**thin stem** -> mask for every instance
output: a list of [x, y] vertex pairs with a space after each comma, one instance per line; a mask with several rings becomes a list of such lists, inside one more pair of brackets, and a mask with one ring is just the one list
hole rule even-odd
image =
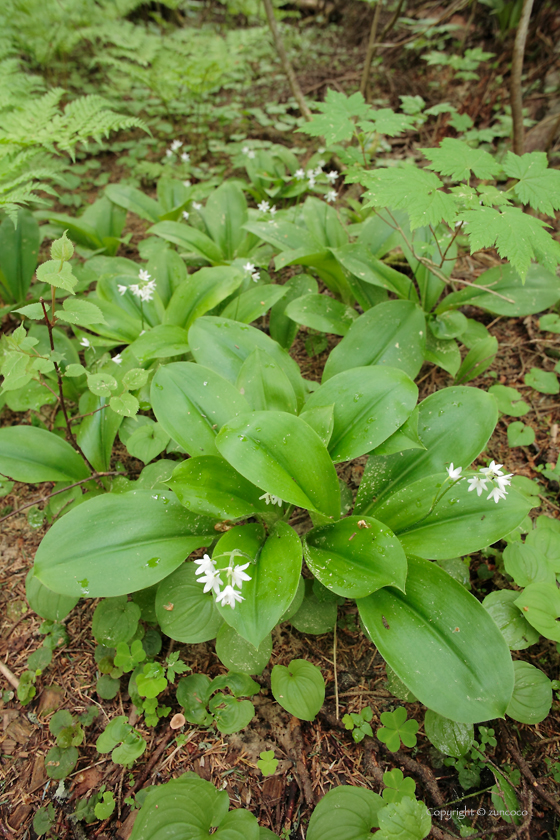
[[305, 101], [303, 93], [287, 55], [282, 37], [279, 31], [275, 17], [271, 0], [263, 0], [263, 4], [265, 9], [274, 44], [290, 86], [293, 95], [297, 102], [301, 112], [305, 119], [309, 121], [312, 117], [310, 109]]
[[42, 502], [46, 502], [51, 498], [83, 484], [97, 479], [101, 477], [116, 475], [122, 475], [122, 472], [114, 471], [106, 472], [95, 473], [89, 477], [73, 483], [61, 489], [48, 494], [40, 498], [20, 506], [17, 510], [12, 511], [0, 519], [0, 523], [18, 514], [24, 510]]
[[337, 665], [337, 626], [336, 621], [333, 630], [333, 658], [334, 676], [335, 698], [335, 712], [337, 720], [339, 719], [339, 699], [338, 688]]
[[377, 33], [380, 14], [382, 4], [382, 0], [377, 0], [371, 27], [363, 72], [360, 87], [360, 91], [365, 99], [366, 96], [371, 65], [377, 48]]
[[76, 422], [86, 417], [94, 415], [94, 414], [107, 408], [108, 404], [107, 403], [90, 412], [85, 413], [80, 415], [74, 415], [70, 420], [71, 424]]
[[513, 126], [513, 150], [515, 154], [522, 155], [524, 146], [523, 110], [522, 97], [522, 72], [525, 48], [530, 18], [533, 6], [533, 0], [523, 0], [523, 5], [514, 43], [511, 70], [510, 97]]

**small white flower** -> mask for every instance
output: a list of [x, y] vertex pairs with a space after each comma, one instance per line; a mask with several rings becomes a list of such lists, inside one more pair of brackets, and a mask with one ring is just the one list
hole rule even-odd
[[249, 273], [251, 273], [255, 271], [255, 265], [249, 261], [243, 266], [243, 270]]
[[141, 289], [139, 285], [137, 284], [132, 284], [129, 286], [129, 290], [133, 293], [133, 295], [137, 297], [141, 297], [142, 295]]
[[254, 159], [256, 155], [255, 151], [253, 150], [249, 150], [247, 154], [247, 157], [250, 159]]
[[266, 504], [278, 505], [280, 507], [282, 506], [283, 502], [281, 498], [269, 493], [265, 493], [259, 497], [259, 500], [265, 500]]
[[172, 152], [174, 152], [181, 148], [183, 144], [182, 142], [176, 139], [172, 143], [170, 148]]
[[503, 490], [498, 487], [499, 486], [494, 486], [488, 495], [487, 500], [493, 499], [497, 504], [500, 499], [506, 498], [507, 493]]
[[461, 476], [462, 468], [461, 466], [454, 468], [452, 461], [450, 465], [447, 469], [448, 474], [449, 478], [453, 480], [457, 480]]
[[505, 487], [511, 484], [511, 479], [514, 474], [510, 474], [498, 476], [494, 479], [495, 483], [500, 489], [500, 490], [505, 491]]
[[188, 178], [187, 180], [183, 181], [183, 185], [188, 188], [191, 187], [192, 183]]
[[332, 185], [335, 183], [337, 179], [339, 174], [336, 170], [332, 170], [331, 172], [325, 173], [326, 177]]
[[120, 365], [121, 364], [123, 360], [121, 355], [119, 352], [114, 358], [113, 356], [112, 361], [118, 365]]
[[187, 152], [183, 152], [180, 157], [183, 162], [189, 162], [190, 160], [190, 154]]
[[276, 213], [277, 212], [277, 208], [273, 206], [272, 206], [269, 211], [271, 216], [273, 217]]
[[303, 180], [305, 177], [305, 173], [304, 169], [300, 168], [295, 172], [295, 176], [294, 177], [298, 180]]
[[192, 206], [193, 209], [197, 211], [201, 210], [202, 208], [202, 204], [197, 202], [193, 201]]
[[146, 270], [141, 269], [138, 276], [141, 281], [147, 282], [150, 280], [151, 276]]
[[234, 566], [233, 568], [229, 568], [225, 570], [229, 577], [233, 586], [237, 586], [240, 590], [242, 587], [243, 581], [248, 581], [252, 579], [244, 570], [249, 567], [250, 563], [245, 563], [247, 564]]
[[167, 158], [171, 158], [173, 156], [173, 152], [171, 149], [167, 149], [166, 152], [166, 156]]
[[492, 460], [489, 466], [485, 468], [480, 468], [480, 472], [488, 478], [492, 478], [503, 475], [502, 469], [501, 469], [503, 465], [499, 464], [496, 464], [494, 460]]
[[216, 603], [220, 603], [224, 606], [231, 606], [234, 610], [236, 602], [245, 600], [231, 585], [227, 585], [221, 593], [216, 596]]
[[247, 154], [249, 150], [249, 148], [248, 146], [244, 146], [242, 149], [242, 153], [245, 154]]
[[319, 147], [318, 152], [319, 154], [323, 154], [326, 150], [326, 148], [324, 147]]
[[126, 285], [123, 285], [119, 284], [118, 287], [117, 287], [120, 294], [123, 295], [127, 292], [128, 288]]
[[215, 569], [214, 563], [208, 554], [204, 554], [203, 558], [195, 559], [194, 563], [199, 566], [195, 573], [197, 575], [201, 574], [206, 571]]
[[251, 275], [252, 280], [256, 283], [260, 278], [260, 272], [258, 271], [254, 271]]
[[329, 190], [326, 195], [326, 200], [329, 204], [330, 203], [335, 201], [337, 197], [337, 192], [334, 190]]
[[270, 205], [268, 201], [264, 200], [259, 203], [257, 207], [260, 212], [264, 213], [269, 212], [270, 208]]
[[81, 339], [80, 343], [84, 348], [88, 348], [91, 347], [91, 344], [89, 340], [85, 336]]
[[482, 492], [487, 490], [487, 479], [476, 476], [472, 478], [468, 479], [469, 487], [469, 492], [476, 490], [478, 496], [481, 496]]
[[204, 583], [204, 588], [203, 592], [205, 593], [213, 590], [218, 597], [220, 594], [220, 588], [223, 584], [219, 571], [213, 568], [208, 570], [198, 578], [198, 582]]
[[188, 211], [183, 211], [182, 215], [184, 220], [186, 221], [189, 219], [189, 215], [190, 215]]
[[319, 163], [315, 170], [314, 169], [314, 174], [317, 176], [321, 174], [322, 174], [323, 168], [324, 164], [325, 166], [325, 161], [319, 161]]

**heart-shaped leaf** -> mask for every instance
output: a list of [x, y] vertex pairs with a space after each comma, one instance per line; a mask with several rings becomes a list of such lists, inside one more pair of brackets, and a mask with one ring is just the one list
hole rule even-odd
[[473, 725], [460, 723], [445, 718], [428, 708], [425, 715], [424, 726], [426, 735], [430, 741], [438, 750], [446, 755], [458, 758], [465, 755], [471, 746], [474, 739], [474, 732]]
[[181, 564], [174, 572], [159, 583], [156, 594], [155, 609], [158, 622], [163, 632], [171, 638], [184, 643], [197, 644], [215, 638], [223, 622], [211, 593], [204, 593], [203, 586], [196, 577], [195, 563], [190, 562]]
[[527, 621], [544, 636], [560, 643], [560, 591], [555, 584], [545, 583], [531, 583], [515, 601]]
[[543, 721], [549, 713], [552, 703], [552, 684], [546, 675], [539, 669], [529, 663], [519, 660], [514, 662], [515, 683], [512, 697], [506, 711], [507, 715], [517, 721], [527, 724], [534, 725]]
[[515, 590], [497, 590], [486, 596], [482, 603], [497, 625], [502, 633], [510, 650], [519, 650], [527, 648], [539, 641], [540, 635], [526, 620], [515, 604], [518, 594]]
[[535, 441], [535, 433], [533, 428], [520, 421], [516, 421], [508, 425], [507, 432], [508, 443], [510, 447], [529, 446]]
[[326, 793], [314, 810], [310, 820], [307, 835], [307, 840], [369, 840], [372, 835], [372, 829], [379, 826], [378, 812], [387, 804], [378, 794], [365, 788], [354, 786], [341, 785], [332, 789]]
[[286, 711], [302, 720], [313, 720], [323, 705], [325, 694], [325, 685], [320, 669], [302, 658], [290, 661], [289, 666], [275, 665], [271, 673], [271, 685], [273, 696]]

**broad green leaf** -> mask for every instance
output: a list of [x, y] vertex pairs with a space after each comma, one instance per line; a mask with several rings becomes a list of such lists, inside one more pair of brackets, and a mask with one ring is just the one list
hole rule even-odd
[[453, 196], [442, 191], [443, 184], [436, 174], [410, 164], [400, 167], [380, 168], [360, 176], [360, 182], [369, 189], [366, 195], [366, 207], [370, 206], [395, 210], [406, 210], [409, 215], [412, 230], [427, 225], [437, 226], [442, 221], [453, 223], [456, 217], [456, 204]]
[[87, 373], [87, 382], [89, 390], [95, 395], [101, 397], [110, 397], [112, 392], [118, 387], [117, 380], [107, 372], [93, 374]]
[[382, 794], [384, 801], [388, 803], [393, 802], [400, 802], [404, 796], [408, 796], [414, 798], [416, 788], [416, 784], [412, 778], [408, 777], [405, 778], [401, 770], [396, 767], [394, 770], [383, 773], [383, 783], [387, 786], [383, 789]]
[[373, 828], [379, 826], [378, 812], [387, 804], [378, 794], [366, 788], [346, 785], [341, 785], [328, 791], [315, 808], [310, 819], [307, 835], [307, 840], [370, 840]]
[[391, 803], [379, 811], [379, 840], [423, 840], [429, 833], [432, 826], [430, 812], [423, 803], [406, 796], [399, 802]]
[[92, 632], [97, 642], [108, 647], [116, 647], [119, 643], [130, 641], [136, 632], [141, 613], [140, 607], [136, 603], [127, 600], [127, 595], [115, 597], [110, 597], [101, 601], [95, 609], [92, 620]]
[[301, 419], [285, 412], [267, 412], [261, 411], [243, 415], [224, 425], [216, 440], [216, 445], [221, 455], [246, 478], [267, 492], [295, 505], [338, 519], [340, 514], [340, 492], [336, 473], [326, 448], [316, 433]]
[[371, 118], [374, 112], [370, 105], [366, 103], [362, 94], [357, 92], [348, 97], [345, 93], [328, 88], [324, 103], [316, 103], [316, 107], [322, 114], [314, 114], [311, 119], [298, 130], [314, 136], [324, 137], [328, 145], [344, 140], [349, 140], [355, 132], [355, 124], [352, 118]]
[[[468, 287], [446, 296], [438, 310], [452, 306], [460, 306], [469, 303], [495, 314], [516, 317], [542, 312], [555, 304], [560, 298], [560, 291], [555, 273], [537, 263], [529, 266], [524, 283], [514, 267], [507, 263], [482, 273], [473, 281], [480, 289]], [[485, 286], [503, 297], [501, 298], [484, 290]]]
[[200, 213], [210, 236], [220, 249], [226, 260], [233, 259], [246, 235], [243, 226], [247, 220], [247, 206], [244, 194], [239, 184], [229, 179], [221, 184], [209, 197], [204, 208]]
[[337, 616], [337, 600], [331, 600], [319, 599], [316, 594], [316, 581], [304, 580], [303, 598], [297, 610], [292, 613], [290, 608], [287, 619], [299, 632], [320, 635], [331, 631], [336, 624]]
[[394, 293], [400, 298], [414, 301], [418, 301], [418, 295], [409, 277], [383, 262], [372, 254], [370, 248], [358, 242], [359, 243], [349, 243], [342, 247], [333, 250], [333, 254], [343, 267], [362, 282], [372, 286], [382, 288]]
[[455, 380], [458, 384], [472, 380], [484, 372], [493, 362], [498, 350], [498, 341], [493, 335], [488, 338], [476, 343], [468, 352], [456, 374]]
[[85, 415], [77, 430], [77, 441], [94, 468], [99, 471], [108, 471], [110, 466], [113, 444], [123, 419], [122, 415], [116, 413], [108, 407], [106, 397], [98, 397], [87, 390], [80, 399], [79, 408], [80, 413]]
[[324, 332], [344, 336], [358, 316], [357, 312], [352, 308], [324, 294], [310, 294], [296, 299], [289, 303], [285, 310], [285, 314], [297, 323]]
[[555, 313], [549, 313], [539, 318], [539, 329], [543, 331], [548, 331], [556, 334], [560, 334], [560, 316]]
[[446, 340], [435, 338], [431, 331], [428, 330], [426, 340], [425, 359], [445, 370], [453, 376], [456, 375], [461, 365], [461, 355], [458, 344], [454, 339]]
[[240, 393], [244, 395], [251, 408], [255, 410], [269, 410], [284, 411], [295, 414], [297, 407], [296, 395], [290, 381], [282, 369], [270, 355], [260, 348], [256, 348], [245, 360], [239, 372], [236, 383]]
[[236, 527], [225, 533], [218, 542], [212, 555], [217, 568], [223, 570], [221, 576], [225, 585], [228, 580], [225, 570], [229, 565], [232, 550], [243, 553], [234, 558], [236, 565], [251, 564], [245, 571], [252, 579], [243, 582], [242, 595], [244, 600], [234, 608], [218, 605], [218, 609], [224, 620], [257, 649], [274, 628], [290, 605], [297, 592], [302, 566], [302, 546], [296, 533], [287, 523], [279, 522], [271, 528], [268, 538], [261, 524], [253, 524]]
[[510, 177], [520, 179], [514, 188], [517, 195], [523, 204], [530, 204], [535, 210], [550, 216], [554, 216], [554, 210], [560, 209], [560, 203], [558, 197], [560, 193], [560, 173], [556, 169], [548, 168], [548, 158], [546, 152], [538, 151], [519, 156], [508, 150], [503, 163], [505, 174]]
[[533, 504], [512, 486], [507, 496], [497, 504], [484, 493], [480, 496], [470, 491], [466, 482], [459, 482], [446, 491], [440, 501], [436, 503], [436, 499], [445, 487], [446, 476], [441, 474], [420, 479], [370, 507], [369, 513], [389, 527], [398, 537], [406, 553], [435, 560], [447, 559], [474, 552], [499, 540], [515, 529], [524, 519]]
[[93, 303], [80, 299], [66, 298], [63, 303], [63, 308], [56, 311], [56, 319], [81, 326], [88, 326], [106, 323], [100, 308]]
[[427, 165], [428, 169], [434, 170], [457, 181], [469, 180], [471, 171], [476, 178], [484, 180], [494, 179], [501, 171], [501, 166], [494, 156], [480, 148], [474, 148], [462, 140], [445, 137], [437, 148], [425, 148], [421, 150], [431, 163]]
[[502, 385], [493, 385], [487, 391], [496, 398], [499, 411], [509, 416], [519, 417], [524, 415], [531, 410], [529, 405], [523, 400], [522, 396], [516, 389], [507, 387]]
[[392, 585], [404, 591], [407, 571], [407, 561], [403, 550], [398, 540], [390, 530], [374, 519], [350, 516], [335, 524], [314, 528], [305, 536], [304, 543], [305, 560], [311, 572], [324, 586], [341, 596], [349, 598], [362, 598], [382, 587]]
[[427, 738], [438, 750], [446, 755], [459, 758], [465, 755], [470, 748], [474, 739], [474, 730], [472, 724], [459, 723], [444, 717], [427, 708], [425, 715], [424, 727]]
[[361, 315], [354, 323], [348, 333], [331, 353], [325, 366], [323, 377], [323, 382], [347, 369], [371, 365], [382, 365], [403, 370], [409, 377], [414, 378], [420, 370], [424, 356], [426, 326], [423, 312], [413, 303], [406, 301], [390, 301], [378, 305]]
[[128, 438], [126, 446], [128, 451], [131, 456], [137, 458], [147, 464], [164, 451], [170, 440], [170, 436], [162, 427], [159, 423], [153, 423], [145, 424], [138, 429]]
[[47, 776], [52, 779], [59, 780], [63, 779], [71, 774], [78, 760], [79, 756], [78, 749], [73, 746], [66, 748], [62, 748], [57, 746], [50, 749], [45, 757], [45, 768]]
[[381, 457], [370, 456], [357, 496], [355, 512], [361, 514], [370, 512], [374, 496], [378, 502], [390, 493], [394, 493], [423, 477], [442, 472], [452, 462], [465, 468], [470, 465], [485, 447], [496, 425], [498, 414], [494, 399], [482, 390], [470, 387], [453, 387], [440, 390], [429, 396], [418, 405], [418, 436], [426, 450], [414, 450]]
[[543, 583], [531, 583], [515, 601], [525, 619], [538, 631], [547, 638], [560, 643], [560, 591], [555, 584]]
[[109, 401], [110, 408], [119, 415], [125, 417], [130, 417], [135, 415], [139, 409], [139, 401], [131, 394], [126, 392], [118, 396], [112, 396]]
[[360, 616], [375, 645], [399, 678], [424, 705], [446, 718], [468, 724], [503, 716], [513, 690], [514, 678], [510, 653], [503, 637], [492, 619], [476, 599], [459, 583], [434, 563], [409, 556], [409, 567], [405, 594], [394, 588], [384, 588], [358, 601]]
[[515, 590], [500, 590], [489, 593], [484, 599], [482, 603], [497, 625], [502, 633], [510, 650], [522, 650], [538, 642], [540, 635], [528, 622], [515, 604], [518, 594]]
[[239, 700], [231, 696], [218, 693], [213, 696], [209, 703], [209, 712], [213, 715], [216, 728], [223, 734], [231, 734], [239, 731], [247, 727], [255, 715], [255, 710], [253, 704], [248, 700]]
[[30, 483], [38, 483], [46, 481], [79, 481], [88, 477], [90, 473], [81, 457], [70, 444], [57, 435], [37, 427], [20, 425], [0, 428], [0, 472], [13, 480]]
[[223, 622], [215, 605], [212, 593], [204, 593], [202, 584], [197, 580], [195, 563], [188, 562], [180, 565], [174, 572], [159, 583], [156, 594], [155, 608], [157, 619], [162, 631], [171, 638], [184, 643], [196, 644], [214, 639]]
[[524, 381], [526, 385], [532, 387], [540, 393], [549, 394], [558, 394], [560, 390], [560, 385], [557, 377], [555, 373], [551, 371], [546, 371], [533, 367], [524, 377]]
[[329, 452], [334, 462], [354, 459], [377, 447], [405, 423], [416, 405], [418, 391], [416, 386], [402, 370], [376, 365], [365, 367], [358, 367], [344, 371], [328, 379], [308, 399], [302, 415], [304, 420], [306, 410], [334, 405], [334, 425], [328, 446]]
[[535, 548], [546, 557], [556, 574], [560, 574], [560, 523], [545, 516], [541, 516], [537, 518], [537, 528], [530, 532], [527, 536], [526, 543]]
[[328, 446], [334, 427], [334, 404], [330, 405], [308, 409], [299, 416], [315, 431], [326, 446]]
[[[14, 310], [16, 312], [23, 315], [27, 318], [36, 320], [40, 320], [44, 318], [44, 312], [43, 307], [41, 303], [33, 303]], [[45, 306], [47, 313], [50, 309], [50, 306], [46, 303]]]
[[182, 327], [166, 324], [160, 324], [147, 331], [133, 342], [130, 346], [131, 351], [141, 364], [145, 363], [158, 358], [167, 358], [188, 353], [188, 334]]
[[286, 291], [286, 295], [271, 308], [269, 319], [270, 336], [284, 348], [289, 350], [298, 331], [298, 325], [291, 320], [285, 313], [286, 306], [292, 301], [307, 294], [316, 294], [318, 290], [317, 281], [307, 274], [297, 274], [289, 279], [283, 287]]
[[0, 226], [0, 285], [3, 289], [9, 302], [16, 303], [24, 301], [36, 268], [40, 242], [39, 225], [29, 210], [21, 208], [17, 211], [17, 226], [12, 218], [5, 217]]
[[232, 294], [241, 284], [243, 280], [243, 272], [232, 266], [215, 266], [201, 269], [193, 274], [189, 275], [186, 280], [177, 287], [170, 301], [165, 314], [165, 323], [180, 326], [187, 331], [197, 318], [204, 315]]
[[196, 320], [189, 332], [189, 342], [191, 351], [197, 363], [212, 369], [231, 382], [235, 384], [243, 363], [249, 354], [258, 348], [269, 354], [284, 372], [290, 381], [297, 397], [298, 409], [302, 408], [305, 398], [304, 384], [297, 364], [278, 344], [261, 331], [253, 327], [223, 318], [205, 316]]
[[420, 726], [415, 719], [407, 720], [407, 713], [405, 707], [399, 707], [393, 712], [383, 712], [380, 716], [380, 721], [383, 725], [376, 733], [379, 740], [386, 744], [387, 748], [392, 752], [396, 752], [400, 747], [401, 741], [407, 747], [412, 748], [416, 746], [417, 740], [416, 735]]
[[517, 586], [522, 588], [534, 583], [544, 583], [555, 584], [556, 580], [554, 569], [543, 554], [529, 544], [517, 542], [508, 544], [503, 553], [504, 566], [508, 575], [512, 577]]
[[433, 315], [428, 321], [429, 331], [438, 339], [447, 340], [459, 337], [468, 329], [468, 319], [460, 312], [451, 310], [447, 310], [438, 315]]
[[325, 694], [325, 686], [323, 677], [319, 668], [304, 659], [295, 659], [290, 662], [288, 666], [274, 665], [271, 674], [271, 686], [272, 694], [279, 704], [291, 714], [302, 720], [313, 720], [323, 705]]
[[222, 317], [242, 322], [248, 324], [265, 315], [268, 310], [285, 296], [287, 292], [287, 287], [275, 285], [264, 285], [255, 287], [241, 293], [230, 301], [221, 313]]
[[177, 688], [177, 701], [183, 707], [187, 721], [192, 724], [204, 726], [208, 726], [212, 721], [212, 717], [208, 712], [206, 708], [212, 692], [212, 687], [210, 679], [204, 674], [192, 674], [187, 677], [182, 678], [179, 682]]
[[257, 513], [263, 514], [269, 511], [260, 489], [239, 474], [227, 461], [215, 456], [200, 456], [187, 459], [176, 467], [170, 479], [164, 481], [173, 491], [181, 503], [191, 511], [208, 515], [223, 519], [236, 519], [253, 516]]
[[77, 596], [102, 597], [119, 595], [146, 588], [163, 579], [182, 563], [185, 557], [197, 548], [210, 544], [215, 537], [214, 520], [191, 514], [166, 494], [143, 490], [136, 490], [120, 495], [105, 494], [94, 498], [71, 510], [50, 529], [40, 545], [35, 558], [35, 574], [44, 585], [62, 594]]
[[116, 204], [148, 221], [157, 222], [162, 214], [162, 209], [159, 203], [139, 190], [124, 184], [110, 184], [105, 189], [105, 194], [110, 200]]
[[141, 368], [137, 368], [133, 367], [126, 371], [122, 377], [122, 386], [128, 390], [136, 390], [142, 387], [147, 383], [149, 376], [149, 372]]
[[257, 649], [243, 638], [234, 628], [224, 623], [217, 634], [215, 646], [216, 654], [224, 666], [231, 671], [247, 674], [260, 675], [269, 662], [272, 652], [272, 639], [270, 635], [266, 636]]
[[60, 288], [75, 295], [74, 289], [78, 279], [72, 274], [72, 268], [69, 262], [62, 262], [59, 260], [49, 260], [38, 267], [36, 272], [37, 278], [41, 283], [46, 283], [57, 288]]
[[205, 260], [213, 265], [222, 265], [225, 261], [222, 251], [214, 241], [204, 233], [196, 228], [174, 221], [161, 221], [149, 228], [148, 233], [157, 235], [179, 246], [180, 252], [189, 256], [196, 255], [202, 256]]
[[216, 455], [215, 438], [224, 424], [249, 410], [249, 405], [236, 388], [212, 369], [190, 362], [178, 362], [161, 366], [154, 377], [151, 387], [151, 401], [154, 414], [167, 433], [191, 455], [207, 454]]
[[50, 590], [42, 584], [34, 574], [34, 570], [32, 567], [26, 577], [26, 598], [32, 610], [42, 618], [57, 622], [62, 621], [78, 603], [79, 598], [60, 595]]
[[544, 672], [529, 663], [518, 660], [513, 663], [515, 674], [515, 683], [512, 697], [508, 705], [506, 712], [508, 716], [519, 722], [532, 725], [542, 722], [548, 716], [552, 703], [552, 684]]

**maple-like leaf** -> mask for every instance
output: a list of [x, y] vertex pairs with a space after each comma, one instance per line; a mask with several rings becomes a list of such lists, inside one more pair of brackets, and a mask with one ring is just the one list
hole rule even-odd
[[479, 149], [474, 149], [462, 141], [454, 138], [445, 138], [441, 143], [439, 148], [426, 148], [421, 150], [431, 162], [427, 167], [455, 180], [467, 180], [470, 176], [471, 170], [477, 178], [484, 179], [494, 178], [501, 170], [500, 164], [486, 151]]
[[440, 189], [443, 185], [437, 175], [424, 169], [420, 169], [413, 165], [406, 165], [401, 168], [381, 169], [368, 174], [360, 180], [369, 190], [366, 206], [387, 207], [395, 210], [404, 209], [409, 213], [411, 230], [426, 225], [437, 225], [443, 220], [450, 223], [456, 219], [456, 204], [454, 198]]
[[415, 122], [413, 117], [403, 114], [398, 114], [389, 108], [383, 108], [372, 112], [372, 113], [367, 121], [359, 120], [358, 125], [366, 131], [374, 131], [380, 134], [385, 134], [389, 136], [395, 136], [407, 130], [414, 128]]
[[518, 197], [524, 204], [528, 204], [536, 210], [553, 217], [554, 211], [560, 209], [560, 171], [548, 168], [548, 162], [546, 152], [533, 152], [519, 156], [510, 151], [506, 155], [504, 163], [504, 172], [509, 176], [520, 180], [515, 186], [515, 191]]
[[465, 222], [471, 253], [481, 249], [495, 246], [500, 256], [510, 262], [524, 282], [531, 261], [535, 260], [553, 271], [560, 260], [560, 244], [553, 239], [545, 229], [549, 225], [515, 207], [505, 207], [500, 210], [489, 207], [465, 210], [458, 218]]
[[329, 89], [324, 102], [316, 104], [317, 109], [323, 113], [313, 115], [312, 120], [297, 130], [315, 136], [323, 136], [328, 144], [350, 139], [355, 131], [355, 124], [352, 118], [366, 119], [372, 117], [375, 112], [365, 101], [361, 93], [357, 92], [349, 97], [342, 93]]

